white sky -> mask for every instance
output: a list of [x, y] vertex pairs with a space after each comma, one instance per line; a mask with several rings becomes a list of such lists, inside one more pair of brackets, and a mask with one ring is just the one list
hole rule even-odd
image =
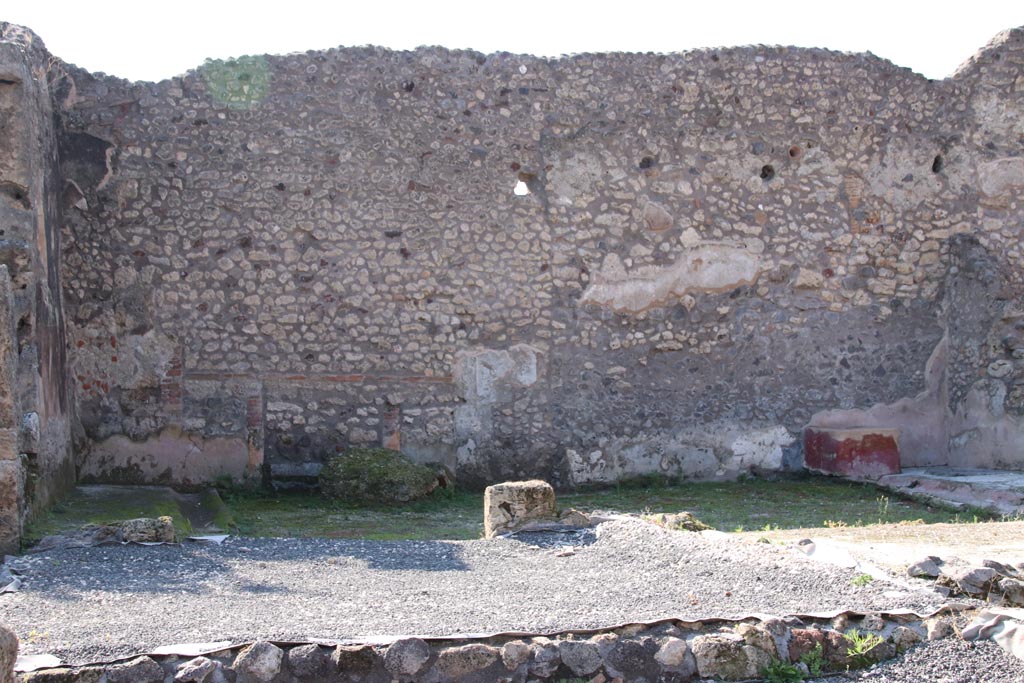
[[0, 7], [0, 19], [28, 26], [36, 32], [55, 56], [88, 69], [135, 80], [162, 80], [200, 65], [205, 58], [225, 58], [251, 54], [277, 54], [333, 47], [373, 44], [404, 50], [429, 45], [552, 56], [595, 51], [672, 52], [695, 48], [759, 44], [819, 47], [856, 52], [868, 51], [933, 78], [944, 78], [1001, 30], [1024, 25], [1024, 3], [1019, 0], [924, 1], [914, 0], [682, 0], [658, 2], [639, 0], [415, 0], [407, 3], [382, 0], [290, 0], [237, 2], [224, 0], [118, 0], [83, 2], [29, 0]]

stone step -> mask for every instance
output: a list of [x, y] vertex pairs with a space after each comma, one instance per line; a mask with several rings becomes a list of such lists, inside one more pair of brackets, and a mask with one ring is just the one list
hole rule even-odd
[[944, 467], [905, 468], [901, 473], [886, 475], [878, 479], [877, 484], [881, 487], [901, 493], [930, 500], [958, 508], [973, 507], [1004, 515], [1024, 515], [1024, 472]]

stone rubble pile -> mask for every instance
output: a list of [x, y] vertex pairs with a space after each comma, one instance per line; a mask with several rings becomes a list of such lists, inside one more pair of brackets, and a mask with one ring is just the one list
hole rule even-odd
[[949, 597], [966, 597], [986, 600], [996, 605], [1015, 607], [1024, 607], [1024, 564], [1015, 567], [993, 560], [983, 560], [980, 565], [969, 565], [953, 560], [947, 561], [935, 556], [929, 556], [908, 566], [907, 573], [911, 577], [935, 580], [935, 589]]
[[174, 543], [179, 541], [173, 522], [173, 518], [169, 516], [162, 516], [157, 518], [139, 518], [99, 525], [90, 524], [77, 531], [44, 537], [40, 542], [27, 551], [31, 553], [38, 553], [60, 549], [120, 543]]
[[593, 683], [687, 682], [713, 678], [732, 682], [762, 677], [767, 667], [784, 663], [800, 669], [805, 675], [859, 668], [897, 655], [920, 641], [943, 638], [954, 632], [952, 617], [917, 618], [902, 615], [842, 614], [830, 620], [805, 620], [794, 617], [734, 622], [667, 622], [651, 625], [632, 625], [596, 632], [520, 637], [505, 634], [476, 640], [403, 638], [387, 644], [338, 644], [257, 642], [191, 658], [150, 655], [110, 664], [40, 670], [18, 675], [20, 683], [161, 683], [172, 680], [178, 683], [286, 683], [339, 682], [474, 683], [583, 680]]

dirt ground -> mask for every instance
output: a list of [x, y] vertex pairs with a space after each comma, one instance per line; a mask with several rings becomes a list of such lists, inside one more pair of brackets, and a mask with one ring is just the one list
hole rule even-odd
[[930, 555], [947, 560], [954, 558], [973, 564], [987, 558], [1015, 565], [1024, 564], [1024, 521], [1005, 522], [917, 524], [910, 523], [846, 527], [747, 532], [736, 535], [752, 539], [766, 538], [773, 542], [793, 542], [806, 538], [818, 541], [826, 541], [847, 551], [856, 558], [866, 560], [882, 567], [900, 572], [908, 565]]

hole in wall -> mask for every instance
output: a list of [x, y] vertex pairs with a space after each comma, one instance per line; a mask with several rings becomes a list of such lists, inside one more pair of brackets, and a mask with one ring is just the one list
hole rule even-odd
[[532, 191], [530, 185], [536, 178], [536, 174], [524, 171], [520, 171], [518, 174], [518, 180], [512, 192], [517, 196], [523, 196], [531, 194]]
[[14, 203], [24, 209], [31, 209], [31, 202], [28, 197], [28, 191], [26, 187], [10, 181], [0, 181], [0, 195], [9, 198]]
[[800, 157], [802, 154], [802, 150], [800, 146], [794, 145], [789, 148], [788, 153], [790, 157], [795, 159]]
[[638, 167], [643, 170], [649, 169], [655, 165], [657, 161], [656, 157], [649, 156], [645, 156], [638, 162]]
[[763, 180], [768, 181], [772, 180], [775, 176], [775, 170], [773, 166], [769, 164], [765, 164], [762, 168], [760, 172], [760, 178]]
[[944, 166], [944, 160], [941, 154], [940, 155], [936, 155], [932, 163], [931, 168], [932, 172], [937, 174], [943, 170]]
[[32, 335], [32, 331], [31, 314], [27, 313], [18, 320], [16, 328], [16, 336], [19, 354], [23, 351], [28, 344]]

